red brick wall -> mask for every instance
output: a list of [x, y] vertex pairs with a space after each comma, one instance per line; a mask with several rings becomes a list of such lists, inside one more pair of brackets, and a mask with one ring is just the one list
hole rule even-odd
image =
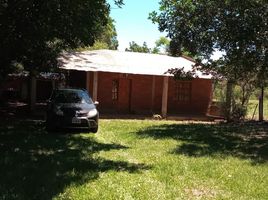
[[[154, 97], [152, 102], [153, 76], [145, 75], [137, 75], [102, 72], [98, 72], [98, 94], [99, 108], [100, 112], [121, 113], [147, 114], [156, 113], [161, 113], [163, 82], [163, 77], [159, 76], [155, 76], [155, 84]], [[195, 79], [191, 81], [191, 100], [187, 103], [181, 103], [174, 99], [175, 91], [175, 82], [172, 77], [169, 78], [168, 99], [168, 113], [176, 113], [178, 114], [183, 113], [206, 114], [210, 100], [212, 89], [212, 84], [211, 80], [205, 79]], [[119, 80], [119, 97], [117, 101], [112, 100], [112, 80]], [[71, 77], [71, 80], [76, 81], [80, 81], [80, 84], [84, 83], [86, 89], [85, 76], [86, 78], [86, 72], [79, 72], [77, 73], [72, 73], [72, 76], [80, 76], [83, 78], [75, 77], [77, 78]], [[92, 94], [93, 88], [93, 74], [91, 71], [89, 83], [90, 89], [89, 93]]]
[[136, 114], [143, 113], [150, 113], [152, 109], [152, 76], [140, 75], [130, 75], [130, 77], [132, 80], [132, 85], [131, 104], [132, 102], [131, 108], [133, 113], [138, 113]]
[[154, 103], [153, 112], [156, 114], [161, 114], [162, 105], [162, 101], [163, 85], [163, 77], [161, 76], [156, 76], [155, 79], [155, 92]]
[[186, 102], [181, 102], [174, 98], [175, 94], [175, 85], [177, 81], [176, 81], [171, 78], [169, 80], [169, 84], [168, 105], [168, 113], [177, 113], [202, 114], [206, 114], [210, 102], [212, 90], [212, 81], [209, 79], [194, 79], [190, 81], [191, 85], [190, 100]]
[[[97, 99], [99, 102], [99, 110], [105, 112], [117, 112], [118, 110], [118, 101], [113, 101], [112, 98], [112, 81], [118, 79], [119, 77], [119, 75], [114, 73], [104, 73], [99, 72], [98, 75], [98, 88]], [[93, 73], [91, 73], [90, 78], [90, 80], [93, 80]], [[92, 95], [92, 90], [91, 93]]]
[[[100, 104], [99, 109], [105, 112], [128, 113], [134, 113], [138, 114], [145, 113], [150, 113], [152, 108], [152, 76], [138, 75], [128, 75], [116, 73], [112, 73], [98, 72], [98, 100]], [[117, 101], [112, 100], [112, 80], [119, 80], [119, 92], [118, 97], [119, 97]]]

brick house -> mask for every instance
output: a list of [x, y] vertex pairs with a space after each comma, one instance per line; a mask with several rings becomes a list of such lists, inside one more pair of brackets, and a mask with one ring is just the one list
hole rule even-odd
[[184, 67], [185, 70], [191, 70], [194, 61], [183, 57], [173, 57], [162, 55], [115, 51], [107, 50], [98, 50], [76, 53], [66, 53], [59, 59], [62, 63], [62, 69], [67, 70], [69, 86], [83, 88], [87, 89], [95, 101], [100, 101], [99, 110], [104, 113], [145, 114], [157, 113], [166, 116], [169, 114], [188, 114], [205, 115], [208, 111], [211, 100], [212, 92], [212, 81], [209, 75], [204, 75], [197, 71], [198, 77], [190, 81], [177, 81], [173, 79], [172, 75], [166, 73], [168, 69]]

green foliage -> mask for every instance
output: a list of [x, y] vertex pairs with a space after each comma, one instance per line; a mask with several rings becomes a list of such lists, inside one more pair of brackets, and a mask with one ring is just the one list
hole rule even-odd
[[233, 121], [237, 121], [244, 120], [247, 114], [247, 105], [243, 105], [240, 103], [238, 103], [234, 102], [232, 106], [231, 114], [231, 118], [229, 118]]
[[[104, 27], [103, 25], [103, 30], [101, 30], [99, 36], [98, 35], [97, 40], [94, 44], [92, 48], [94, 49], [98, 49], [101, 43], [107, 44], [105, 48], [104, 46], [105, 49], [117, 50], [119, 44], [117, 38], [117, 34], [116, 29], [114, 23], [116, 22], [110, 17], [109, 16], [108, 22]], [[97, 45], [96, 43], [97, 41]]]
[[160, 37], [159, 39], [155, 41], [155, 47], [152, 49], [148, 47], [146, 42], [144, 42], [142, 46], [133, 41], [129, 43], [129, 48], [126, 48], [125, 51], [138, 52], [149, 53], [158, 54], [163, 53], [167, 53], [169, 52], [169, 48], [170, 40], [165, 37]]
[[[231, 117], [230, 115], [231, 120], [237, 121], [245, 119], [248, 113], [252, 113], [252, 108], [249, 107], [249, 103], [250, 99], [259, 99], [260, 92], [256, 85], [255, 84], [250, 82], [251, 81], [240, 81], [233, 86], [233, 91], [232, 100]], [[221, 102], [221, 108], [224, 112], [226, 109], [226, 103], [225, 105], [226, 99], [226, 81], [216, 81], [214, 85], [214, 89], [213, 96], [215, 101]]]
[[[207, 62], [203, 63], [202, 68], [208, 70], [215, 72], [234, 81], [243, 79], [243, 75], [247, 72], [257, 74], [259, 82], [263, 82], [267, 76], [267, 56], [268, 34], [267, 30], [268, 18], [268, 5], [266, 0], [247, 0], [243, 1], [227, 0], [203, 0], [197, 1], [181, 0], [177, 1], [169, 0], [162, 0], [160, 3], [160, 13], [154, 12], [150, 13], [150, 18], [154, 23], [158, 23], [160, 31], [167, 31], [168, 35], [171, 39], [171, 50], [173, 54], [181, 54], [184, 49], [194, 55], [199, 55], [199, 62], [206, 60]], [[211, 56], [217, 50], [223, 52], [222, 57], [215, 61], [211, 60]]]
[[[100, 35], [107, 23], [109, 24], [109, 4], [104, 0], [80, 0], [74, 1], [70, 0], [64, 1], [53, 0], [41, 1], [30, 0], [26, 1], [16, 0], [5, 0], [0, 2], [0, 64], [1, 68], [0, 73], [3, 76], [11, 70], [10, 65], [14, 61], [22, 64], [26, 70], [32, 70], [49, 71], [57, 66], [57, 59], [58, 55], [63, 49], [67, 49], [93, 45]], [[107, 35], [114, 35], [112, 26], [108, 27]], [[122, 1], [116, 1], [117, 5], [122, 5]]]
[[[268, 34], [267, 30], [268, 20], [268, 7], [267, 0], [247, 0], [243, 1], [229, 0], [201, 0], [197, 1], [181, 0], [177, 1], [169, 0], [162, 0], [160, 3], [160, 13], [154, 12], [150, 13], [150, 18], [154, 23], [158, 23], [160, 31], [166, 31], [171, 39], [170, 50], [173, 55], [181, 55], [184, 50], [195, 56], [197, 63], [194, 70], [200, 70], [213, 75], [217, 78], [224, 78], [233, 83], [240, 85], [243, 89], [242, 97], [240, 102], [233, 103], [233, 110], [237, 113], [245, 114], [244, 109], [248, 101], [253, 86], [263, 86], [267, 84], [268, 76]], [[213, 61], [212, 56], [216, 51], [223, 52], [219, 59]], [[229, 117], [229, 111], [230, 101], [226, 100], [227, 120]]]
[[96, 40], [98, 41], [95, 41], [93, 46], [81, 47], [77, 48], [76, 51], [81, 51], [79, 52], [85, 51], [98, 50], [105, 49], [109, 49], [109, 47], [107, 43], [100, 41]]
[[150, 47], [149, 49], [146, 42], [144, 42], [142, 46], [141, 46], [135, 42], [133, 41], [129, 43], [129, 48], [126, 48], [125, 51], [134, 52], [150, 53], [151, 51]]
[[124, 6], [124, 0], [114, 0], [116, 6], [117, 5], [120, 9], [122, 6], [123, 4]]
[[154, 47], [151, 52], [151, 53], [155, 54], [159, 54], [160, 53], [160, 49], [158, 47]]
[[168, 47], [170, 43], [170, 40], [165, 37], [160, 37], [155, 43], [157, 47], [164, 46], [164, 47]]
[[174, 79], [177, 80], [192, 80], [193, 78], [197, 78], [196, 74], [194, 72], [190, 71], [185, 72], [184, 67], [180, 68], [174, 68], [170, 69], [165, 73], [168, 74], [172, 74], [174, 75]]
[[169, 53], [170, 49], [170, 40], [168, 38], [164, 37], [160, 37], [155, 43], [156, 46], [154, 48], [152, 52], [153, 53], [160, 53], [161, 51], [162, 48], [165, 53]]
[[94, 43], [92, 46], [86, 46], [80, 47], [76, 49], [77, 51], [94, 50], [105, 49], [116, 50], [118, 47], [117, 33], [114, 24], [115, 22], [110, 16], [108, 22], [106, 25], [102, 26], [101, 30]]
[[110, 48], [106, 42], [96, 41], [92, 47], [90, 47], [90, 50], [94, 50], [105, 49], [109, 49]]

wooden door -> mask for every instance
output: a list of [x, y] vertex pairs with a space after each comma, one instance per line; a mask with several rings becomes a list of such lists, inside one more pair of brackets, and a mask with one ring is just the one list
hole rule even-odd
[[131, 111], [131, 97], [132, 83], [130, 79], [122, 78], [123, 79], [119, 79], [119, 100], [118, 104], [119, 112], [124, 113], [130, 113]]

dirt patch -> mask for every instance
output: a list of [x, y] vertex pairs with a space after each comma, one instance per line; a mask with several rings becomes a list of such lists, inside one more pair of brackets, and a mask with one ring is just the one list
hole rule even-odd
[[198, 188], [185, 189], [186, 194], [190, 197], [194, 199], [211, 199], [216, 197], [219, 192], [219, 191], [213, 189], [202, 187]]

